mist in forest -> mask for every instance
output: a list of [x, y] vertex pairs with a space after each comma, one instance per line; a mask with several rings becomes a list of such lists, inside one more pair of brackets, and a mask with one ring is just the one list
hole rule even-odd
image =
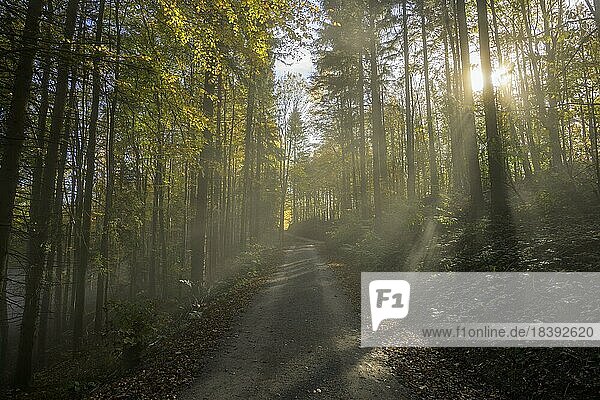
[[600, 390], [600, 354], [595, 347], [538, 349], [359, 348], [360, 272], [600, 272], [600, 170], [598, 136], [600, 109], [600, 2], [596, 0], [472, 0], [336, 1], [252, 0], [214, 2], [110, 0], [4, 0], [0, 10], [0, 397], [20, 399], [141, 398], [372, 398], [377, 391], [384, 398], [593, 398]]

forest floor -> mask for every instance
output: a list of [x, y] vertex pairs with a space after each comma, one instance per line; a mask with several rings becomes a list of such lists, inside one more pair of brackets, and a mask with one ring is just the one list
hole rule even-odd
[[412, 398], [386, 366], [385, 353], [379, 350], [359, 348], [360, 328], [358, 315], [354, 311], [351, 303], [339, 285], [333, 272], [320, 257], [314, 244], [305, 243], [288, 247], [285, 252], [285, 264], [279, 268], [231, 331], [231, 338], [195, 380], [194, 386], [180, 398], [187, 400], [233, 398], [254, 399], [297, 399], [316, 398], [339, 399], [391, 399]]

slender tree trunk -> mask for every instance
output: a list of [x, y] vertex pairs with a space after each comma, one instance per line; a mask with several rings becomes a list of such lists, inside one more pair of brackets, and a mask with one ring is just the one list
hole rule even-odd
[[254, 190], [251, 191], [251, 208], [249, 230], [251, 237], [256, 239], [259, 235], [261, 225], [264, 219], [261, 197], [263, 166], [264, 139], [265, 135], [264, 120], [266, 122], [264, 106], [260, 101], [258, 106], [263, 105], [262, 110], [259, 108], [257, 124], [260, 123], [257, 127], [262, 129], [255, 129], [254, 158], [255, 165], [253, 181], [255, 184]]
[[[57, 181], [57, 185], [54, 208], [54, 238], [56, 249], [56, 273], [55, 296], [54, 294], [55, 303], [54, 330], [56, 338], [61, 338], [63, 331], [64, 324], [63, 303], [63, 272], [64, 268], [63, 225], [63, 187], [65, 172], [65, 167], [68, 147], [67, 140], [61, 144], [61, 153]], [[75, 103], [75, 86], [76, 77], [73, 75], [69, 97], [69, 110], [67, 113], [65, 125], [65, 136], [67, 139], [71, 132], [72, 124], [72, 114]], [[67, 237], [71, 236], [68, 232]]]
[[[165, 174], [166, 168], [165, 164], [164, 143], [164, 129], [161, 122], [161, 126], [159, 132], [162, 132], [159, 139], [159, 157], [160, 177], [158, 191], [158, 199], [159, 203], [158, 214], [158, 237], [159, 253], [158, 257], [161, 275], [160, 290], [159, 294], [162, 298], [166, 298], [169, 291], [167, 275], [167, 252], [166, 237], [165, 214]], [[159, 114], [162, 119], [162, 110]]]
[[361, 211], [361, 216], [363, 219], [367, 219], [369, 214], [369, 203], [367, 193], [367, 183], [366, 160], [366, 140], [365, 136], [364, 93], [364, 77], [363, 54], [361, 50], [358, 56], [358, 68], [359, 78], [357, 95], [358, 99], [359, 113], [359, 155], [360, 187]]
[[[283, 150], [283, 156], [281, 162], [281, 199], [279, 221], [279, 237], [280, 247], [284, 247], [285, 217], [286, 201], [289, 182], [289, 169], [291, 161], [292, 138], [290, 138], [289, 120], [285, 120], [285, 116], [283, 123], [282, 121], [281, 131]], [[287, 110], [284, 114], [287, 114]]]
[[379, 75], [378, 70], [377, 35], [375, 23], [374, 10], [370, 10], [370, 33], [369, 46], [372, 110], [371, 114], [373, 136], [372, 140], [373, 144], [373, 174], [374, 196], [375, 221], [376, 229], [380, 229], [383, 222], [383, 211], [386, 200], [387, 182], [387, 165], [384, 148], [385, 144], [385, 135], [383, 125]]
[[[160, 263], [159, 259], [158, 238], [158, 216], [160, 204], [159, 198], [160, 196], [160, 186], [162, 185], [161, 164], [161, 152], [159, 149], [159, 154], [156, 155], [154, 176], [153, 179], [153, 194], [152, 211], [150, 233], [150, 258], [148, 277], [148, 293], [151, 298], [156, 298], [157, 274], [157, 270]], [[157, 140], [161, 141], [158, 137]]]
[[[46, 221], [40, 221], [38, 213], [40, 202], [43, 201], [40, 197], [45, 144], [46, 138], [47, 118], [49, 106], [49, 85], [52, 61], [50, 54], [46, 54], [42, 63], [43, 69], [40, 91], [41, 91], [41, 97], [38, 115], [38, 122], [36, 130], [36, 140], [37, 144], [34, 160], [31, 188], [31, 197], [29, 211], [29, 230], [30, 238], [34, 236], [38, 230], [38, 226]], [[43, 290], [40, 317], [37, 354], [38, 365], [43, 366], [45, 362], [46, 332], [49, 311], [50, 297], [50, 289], [52, 274], [51, 265], [47, 265], [46, 276], [43, 280], [41, 289]], [[28, 256], [31, 260], [36, 256], [31, 253], [38, 250], [33, 246], [30, 245], [36, 241], [29, 241]], [[50, 1], [47, 6], [49, 15], [52, 16], [53, 12]], [[49, 28], [45, 35], [46, 39], [50, 38]], [[52, 24], [52, 18], [49, 18], [49, 24]]]
[[[140, 276], [141, 266], [144, 262], [145, 246], [146, 218], [142, 218], [141, 225], [136, 231], [137, 240], [136, 241], [133, 253], [133, 258], [131, 262], [130, 277], [130, 291], [129, 296], [132, 301], [141, 287], [140, 280], [141, 282]], [[141, 156], [138, 149], [137, 145], [134, 144], [135, 174], [136, 190], [136, 194], [144, 211], [146, 207], [146, 198], [145, 181], [143, 176]], [[134, 132], [136, 128], [136, 119], [135, 114], [132, 116], [131, 131]]]
[[[102, 269], [98, 271], [94, 328], [96, 332], [100, 331], [103, 325], [103, 321], [104, 309], [106, 301], [104, 294], [106, 290], [108, 272], [110, 268], [109, 240], [110, 236], [110, 223], [112, 215], [112, 202], [114, 187], [114, 150], [115, 122], [118, 100], [118, 93], [115, 86], [112, 95], [109, 118], [109, 125], [107, 141], [106, 170], [106, 180], [104, 214], [100, 249], [100, 253], [102, 257]], [[120, 55], [120, 31], [119, 8], [119, 0], [116, 0], [114, 5], [116, 33], [116, 53], [117, 59]], [[115, 81], [119, 81], [119, 63], [116, 62], [114, 76]]]
[[[86, 278], [90, 257], [91, 239], [90, 234], [91, 226], [92, 202], [95, 170], [96, 142], [99, 114], [101, 85], [100, 76], [100, 54], [96, 53], [93, 60], [92, 83], [92, 104], [88, 134], [88, 143], [86, 151], [86, 170], [83, 205], [81, 241], [79, 263], [75, 285], [75, 310], [73, 328], [73, 349], [79, 350], [83, 336], [86, 292]], [[95, 42], [97, 46], [101, 46], [105, 4], [105, 0], [100, 0], [99, 9], [96, 24]]]
[[464, 134], [465, 154], [467, 162], [467, 170], [472, 211], [476, 214], [482, 209], [484, 201], [483, 196], [483, 190], [481, 180], [481, 172], [479, 162], [479, 152], [475, 125], [473, 91], [472, 91], [469, 48], [469, 43], [464, 0], [457, 0], [457, 11], [461, 61], [462, 68], [463, 98], [463, 121], [462, 126]]
[[506, 215], [508, 211], [506, 183], [505, 160], [502, 138], [498, 130], [497, 111], [495, 101], [495, 95], [492, 80], [492, 70], [489, 39], [489, 29], [487, 15], [487, 8], [485, 0], [477, 0], [477, 9], [481, 62], [481, 66], [483, 78], [483, 97], [488, 154], [488, 163], [490, 183], [490, 202], [492, 215]]
[[[155, 102], [157, 113], [157, 134], [156, 138], [157, 146], [157, 153], [155, 157], [155, 167], [153, 181], [153, 198], [151, 228], [151, 250], [150, 248], [151, 258], [149, 268], [149, 293], [150, 297], [154, 298], [158, 297], [157, 290], [159, 287], [158, 280], [159, 273], [163, 264], [161, 245], [164, 234], [163, 212], [164, 168], [164, 132], [162, 112], [162, 95], [158, 90], [155, 94]], [[161, 290], [163, 285], [160, 285]]]
[[38, 367], [44, 367], [46, 364], [46, 356], [47, 334], [49, 316], [51, 299], [51, 286], [54, 279], [54, 263], [56, 248], [53, 244], [52, 249], [50, 253], [51, 254], [47, 261], [48, 264], [45, 271], [44, 281], [41, 287], [42, 291], [38, 331], [37, 344], [37, 353], [36, 360]]
[[407, 196], [410, 201], [415, 199], [416, 172], [415, 157], [415, 141], [412, 110], [412, 84], [410, 67], [408, 33], [408, 23], [407, 0], [403, 0], [403, 42], [405, 83], [404, 81], [405, 93], [405, 118], [406, 140], [407, 185]]
[[[598, 193], [600, 196], [600, 165], [598, 133], [598, 129], [595, 111], [594, 96], [594, 92], [592, 87], [591, 95], [587, 84], [587, 78], [586, 76], [584, 87], [585, 85], [585, 94], [589, 115], [589, 131], [592, 160], [595, 174]], [[584, 119], [582, 110], [582, 128], [585, 136], [585, 128], [586, 122]], [[584, 142], [585, 144], [585, 137]]]
[[210, 207], [209, 220], [208, 244], [210, 245], [209, 261], [207, 264], [207, 281], [210, 285], [215, 279], [216, 266], [219, 260], [220, 245], [221, 211], [221, 185], [222, 177], [221, 170], [218, 166], [221, 162], [223, 157], [222, 150], [222, 125], [223, 91], [222, 76], [220, 73], [216, 78], [216, 95], [217, 99], [216, 110], [215, 133], [211, 150], [211, 155], [212, 163], [210, 169], [211, 176], [210, 179], [211, 186], [210, 195]]
[[253, 127], [254, 121], [255, 95], [255, 83], [251, 80], [248, 85], [248, 91], [246, 115], [245, 127], [243, 177], [243, 198], [241, 206], [240, 245], [245, 248], [248, 231], [249, 212], [251, 208], [251, 193], [252, 187], [251, 176], [253, 156], [253, 141], [254, 131]]
[[226, 185], [227, 189], [226, 204], [225, 208], [226, 212], [225, 222], [227, 234], [226, 244], [230, 247], [235, 247], [237, 238], [233, 226], [235, 218], [233, 205], [234, 199], [234, 192], [235, 184], [233, 174], [235, 170], [234, 164], [235, 162], [233, 141], [236, 112], [236, 88], [235, 80], [232, 79], [232, 85], [231, 118], [230, 129], [228, 137], [227, 150], [228, 157], [227, 164], [227, 174]]
[[426, 99], [427, 124], [428, 138], [429, 161], [431, 194], [433, 198], [437, 198], [439, 191], [439, 181], [435, 145], [435, 138], [433, 126], [433, 122], [431, 100], [429, 74], [429, 67], [427, 45], [425, 10], [424, 6], [421, 15], [422, 40], [423, 46], [423, 56], [424, 62], [423, 66], [424, 72], [424, 79]]
[[104, 214], [100, 247], [100, 253], [102, 257], [102, 267], [98, 272], [96, 292], [96, 301], [95, 312], [94, 329], [97, 333], [102, 329], [103, 323], [104, 308], [106, 300], [104, 296], [106, 283], [106, 279], [110, 266], [109, 242], [110, 232], [110, 226], [112, 207], [112, 199], [114, 187], [114, 124], [116, 101], [114, 98], [111, 106], [108, 136], [107, 139], [107, 157], [105, 197]]
[[228, 182], [229, 178], [228, 174], [229, 160], [230, 157], [228, 141], [227, 109], [228, 105], [228, 80], [226, 74], [224, 81], [222, 84], [223, 96], [221, 108], [222, 110], [222, 122], [223, 126], [222, 131], [222, 149], [221, 166], [222, 182], [220, 206], [221, 207], [220, 220], [220, 239], [220, 261], [227, 259], [229, 247], [228, 240], [227, 207], [229, 194], [228, 187]]
[[8, 321], [8, 309], [6, 289], [7, 281], [6, 279], [0, 282], [0, 380], [3, 380], [7, 364], [8, 350], [8, 330], [9, 326]]
[[6, 122], [6, 134], [2, 148], [2, 164], [0, 168], [0, 186], [2, 190], [0, 197], [0, 287], [4, 286], [3, 282], [7, 265], [9, 238], [12, 224], [15, 196], [19, 177], [19, 168], [25, 135], [26, 110], [30, 92], [33, 70], [33, 63], [38, 45], [40, 16], [42, 11], [43, 0], [29, 0], [25, 23], [22, 33], [20, 45], [21, 52], [15, 72], [10, 106]]
[[[204, 146], [200, 155], [200, 170], [198, 173], [198, 185], [196, 199], [196, 213], [192, 231], [192, 237], [191, 244], [192, 248], [191, 257], [191, 280], [197, 284], [203, 281], [206, 253], [207, 210], [208, 203], [209, 170], [212, 136], [210, 128], [205, 128], [204, 133]], [[214, 93], [214, 86], [213, 77], [210, 72], [205, 72], [205, 93], [203, 101], [203, 114], [210, 120], [212, 120], [214, 109], [212, 97]]]
[[[70, 197], [69, 208], [70, 214], [67, 238], [68, 260], [67, 264], [64, 301], [63, 306], [63, 327], [67, 327], [71, 322], [73, 317], [74, 277], [75, 263], [79, 245], [79, 240], [81, 229], [81, 210], [82, 188], [83, 158], [81, 148], [82, 147], [80, 135], [78, 133], [83, 129], [80, 126], [80, 113], [81, 107], [78, 107], [78, 100], [76, 96], [76, 79], [74, 75], [71, 80], [70, 103], [73, 114], [73, 131], [72, 146], [70, 146], [71, 160], [75, 173], [71, 174], [70, 187]], [[84, 74], [83, 85], [85, 88], [85, 75]]]

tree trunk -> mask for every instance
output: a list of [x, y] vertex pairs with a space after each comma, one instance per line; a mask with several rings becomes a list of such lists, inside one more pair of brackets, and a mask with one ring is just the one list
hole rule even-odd
[[[2, 162], [0, 169], [0, 187], [2, 187], [2, 195], [0, 195], [0, 287], [4, 287], [5, 273], [7, 266], [9, 239], [11, 230], [16, 192], [19, 179], [19, 167], [25, 136], [26, 111], [30, 92], [33, 70], [33, 63], [37, 48], [39, 33], [39, 26], [43, 3], [43, 0], [29, 0], [26, 17], [21, 37], [20, 46], [21, 53], [15, 71], [10, 107], [6, 121], [6, 134], [3, 145]], [[4, 350], [0, 346], [0, 354], [4, 354]], [[4, 332], [0, 332], [5, 339]], [[4, 290], [0, 294], [4, 295]]]
[[232, 79], [232, 96], [231, 107], [232, 105], [231, 116], [230, 131], [228, 135], [227, 152], [228, 156], [227, 157], [226, 188], [227, 192], [225, 209], [226, 213], [225, 216], [226, 236], [226, 245], [231, 248], [235, 246], [236, 241], [235, 232], [233, 228], [234, 220], [234, 209], [233, 205], [234, 197], [234, 188], [235, 186], [233, 174], [235, 170], [234, 164], [235, 162], [235, 158], [233, 154], [233, 141], [236, 112], [236, 89], [235, 80]]
[[[55, 274], [56, 278], [55, 293], [54, 297], [55, 301], [54, 306], [55, 310], [54, 323], [55, 338], [60, 338], [63, 332], [64, 323], [63, 302], [63, 283], [62, 278], [64, 266], [63, 227], [63, 186], [65, 172], [65, 168], [68, 146], [66, 141], [61, 144], [61, 153], [57, 181], [57, 186], [54, 207], [54, 238], [56, 249], [56, 270]], [[65, 138], [70, 135], [72, 124], [72, 112], [75, 102], [75, 86], [76, 77], [73, 75], [69, 98], [69, 111], [66, 116], [65, 129]]]
[[[212, 136], [210, 128], [205, 128], [203, 133], [204, 137], [204, 146], [200, 154], [200, 170], [198, 173], [198, 185], [196, 199], [196, 213], [192, 230], [192, 237], [191, 244], [192, 248], [191, 257], [191, 281], [199, 285], [203, 280], [206, 255], [207, 206], [208, 202], [209, 170], [211, 150], [210, 149]], [[214, 107], [212, 97], [214, 93], [214, 87], [213, 76], [208, 70], [205, 74], [205, 93], [203, 101], [203, 113], [211, 122], [214, 111]]]
[[155, 167], [153, 181], [153, 199], [151, 223], [151, 242], [150, 259], [148, 279], [148, 293], [151, 298], [157, 298], [157, 278], [162, 262], [160, 251], [161, 227], [160, 221], [162, 204], [164, 179], [163, 173], [164, 167], [164, 161], [163, 138], [164, 132], [162, 120], [162, 104], [161, 93], [155, 92], [155, 104], [157, 112], [157, 134], [155, 139], [157, 143], [157, 153], [155, 157]]
[[[106, 300], [104, 294], [106, 290], [107, 276], [109, 270], [110, 264], [109, 260], [110, 256], [109, 251], [110, 223], [112, 215], [112, 202], [114, 187], [114, 150], [115, 120], [117, 108], [118, 94], [116, 87], [113, 91], [110, 109], [108, 135], [107, 139], [106, 172], [105, 204], [104, 209], [104, 215], [100, 248], [100, 253], [102, 257], [102, 268], [98, 272], [95, 315], [94, 328], [96, 332], [100, 331], [103, 325], [104, 308]], [[118, 58], [120, 54], [120, 32], [119, 9], [119, 1], [117, 0], [114, 5], [115, 9], [116, 49], [116, 57]], [[118, 82], [119, 76], [119, 65], [118, 61], [115, 65], [114, 79]]]
[[479, 162], [479, 151], [477, 141], [477, 135], [475, 126], [474, 109], [473, 91], [472, 91], [468, 33], [466, 21], [465, 6], [465, 0], [457, 0], [457, 13], [459, 33], [461, 62], [462, 67], [463, 99], [463, 128], [464, 134], [465, 154], [467, 162], [467, 170], [472, 211], [476, 214], [482, 209], [484, 201], [483, 198], [483, 190], [481, 180], [481, 172]]
[[248, 85], [248, 91], [246, 115], [245, 128], [244, 151], [243, 176], [243, 198], [241, 206], [240, 245], [245, 248], [248, 230], [249, 210], [251, 199], [251, 189], [252, 184], [251, 179], [251, 175], [253, 155], [253, 132], [255, 100], [255, 83], [251, 80]]
[[[592, 87], [591, 95], [587, 83], [587, 75], [584, 82], [585, 92], [585, 96], [589, 112], [589, 127], [590, 143], [591, 149], [590, 149], [594, 172], [596, 177], [597, 193], [600, 197], [600, 165], [598, 133], [598, 129], [595, 111], [594, 96], [594, 92]], [[586, 122], [583, 115], [583, 108], [581, 122], [584, 133], [584, 144], [585, 142], [585, 128]]]
[[9, 342], [8, 339], [8, 330], [9, 326], [8, 321], [8, 314], [6, 289], [7, 279], [0, 281], [0, 379], [3, 379], [5, 371], [7, 365], [8, 347]]
[[498, 130], [497, 111], [495, 101], [495, 95], [492, 80], [492, 69], [490, 53], [489, 34], [489, 29], [487, 15], [487, 8], [485, 0], [477, 0], [477, 9], [480, 49], [481, 61], [481, 66], [483, 78], [483, 97], [488, 154], [488, 162], [490, 185], [490, 198], [491, 212], [493, 216], [507, 215], [508, 210], [506, 184], [505, 159], [502, 138]]
[[433, 129], [433, 122], [431, 100], [429, 74], [429, 67], [427, 45], [426, 29], [425, 8], [423, 7], [421, 15], [422, 38], [423, 48], [423, 56], [424, 62], [423, 66], [424, 72], [424, 82], [425, 86], [426, 102], [428, 141], [429, 159], [431, 195], [433, 198], [437, 198], [439, 191], [439, 182], [435, 146], [435, 137]]
[[[45, 143], [46, 137], [47, 119], [49, 107], [49, 85], [52, 60], [50, 54], [46, 54], [43, 61], [43, 73], [41, 81], [41, 96], [37, 128], [37, 144], [31, 188], [31, 198], [29, 212], [30, 219], [29, 224], [31, 234], [35, 236], [36, 228], [39, 224], [45, 222], [39, 220], [38, 212], [40, 202], [46, 200], [40, 198]], [[37, 350], [38, 366], [44, 366], [45, 362], [46, 341], [47, 335], [46, 335], [51, 294], [50, 289], [53, 274], [52, 270], [53, 266], [49, 264], [46, 266], [47, 270], [42, 288], [43, 292], [40, 316]], [[51, 1], [47, 6], [50, 17], [49, 24], [52, 24], [52, 17], [53, 11]], [[46, 39], [51, 40], [49, 28], [45, 34]], [[53, 238], [51, 255], [55, 250], [55, 241]]]
[[358, 69], [359, 77], [357, 97], [358, 97], [359, 115], [359, 155], [360, 187], [361, 211], [361, 216], [363, 219], [367, 219], [369, 215], [369, 205], [367, 193], [366, 150], [365, 127], [364, 104], [364, 76], [363, 55], [362, 50], [358, 56]]
[[[79, 351], [83, 335], [84, 323], [86, 288], [86, 276], [90, 257], [91, 239], [90, 235], [91, 225], [92, 203], [95, 170], [96, 146], [96, 142], [99, 114], [101, 84], [100, 77], [100, 54], [96, 53], [93, 61], [92, 84], [92, 106], [91, 110], [88, 134], [88, 143], [86, 151], [86, 169], [82, 219], [83, 217], [82, 226], [79, 264], [76, 276], [75, 289], [75, 302], [73, 332], [73, 348]], [[105, 6], [105, 0], [100, 0], [99, 9], [96, 24], [95, 42], [97, 46], [101, 46], [103, 25], [103, 17]]]
[[373, 172], [374, 200], [375, 222], [376, 229], [380, 229], [383, 222], [383, 211], [385, 203], [387, 184], [387, 166], [384, 148], [385, 144], [385, 136], [382, 118], [382, 107], [380, 93], [380, 86], [378, 69], [377, 36], [375, 23], [374, 10], [370, 10], [370, 36], [369, 45], [370, 67], [371, 89], [372, 109], [371, 116], [372, 120]]
[[407, 185], [407, 196], [410, 201], [415, 199], [416, 174], [415, 155], [415, 141], [412, 110], [412, 85], [409, 56], [408, 25], [407, 0], [403, 0], [403, 42], [404, 64], [404, 70], [405, 106], [405, 118], [406, 140]]

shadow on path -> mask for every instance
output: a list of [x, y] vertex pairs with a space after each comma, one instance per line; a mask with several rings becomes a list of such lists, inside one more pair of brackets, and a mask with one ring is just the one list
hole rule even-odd
[[384, 365], [383, 353], [375, 349], [360, 349], [360, 317], [354, 313], [350, 302], [337, 286], [333, 272], [320, 259], [314, 244], [305, 241], [300, 245], [286, 248], [286, 262], [273, 276], [267, 286], [232, 330], [231, 339], [207, 366], [204, 373], [197, 378], [194, 386], [180, 398], [187, 399], [269, 399], [273, 398], [292, 399], [316, 398], [337, 399], [393, 399], [410, 398]]

